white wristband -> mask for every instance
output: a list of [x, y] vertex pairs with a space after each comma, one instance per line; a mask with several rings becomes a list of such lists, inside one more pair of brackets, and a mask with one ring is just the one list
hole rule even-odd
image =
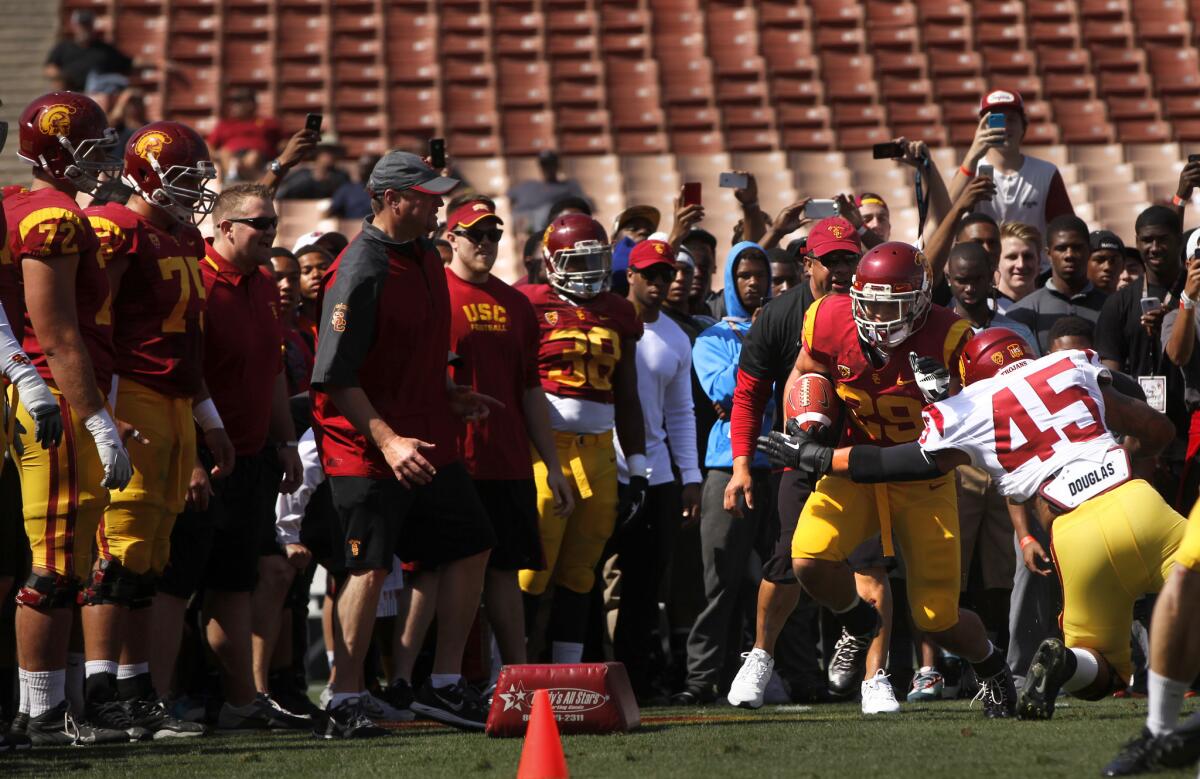
[[1186, 310], [1193, 310], [1197, 302], [1197, 301], [1190, 298], [1186, 293], [1186, 291], [1180, 291], [1180, 297], [1181, 307]]
[[211, 398], [208, 398], [193, 406], [193, 416], [196, 423], [206, 432], [213, 429], [225, 427]]
[[647, 469], [646, 458], [644, 454], [635, 454], [628, 455], [627, 462], [627, 469], [630, 477], [638, 477], [647, 478]]

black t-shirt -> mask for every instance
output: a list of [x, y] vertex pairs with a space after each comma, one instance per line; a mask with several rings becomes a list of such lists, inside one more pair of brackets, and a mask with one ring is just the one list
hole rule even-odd
[[1140, 323], [1141, 315], [1140, 300], [1144, 295], [1157, 297], [1172, 306], [1177, 304], [1184, 277], [1182, 273], [1174, 291], [1147, 281], [1145, 287], [1139, 282], [1132, 283], [1110, 296], [1101, 310], [1095, 329], [1095, 347], [1102, 360], [1116, 361], [1121, 371], [1136, 379], [1141, 376], [1163, 375], [1166, 379], [1166, 413], [1176, 427], [1177, 437], [1186, 440], [1190, 418], [1185, 405], [1185, 384], [1183, 371], [1171, 363], [1165, 354], [1158, 335], [1148, 335]]
[[66, 90], [81, 92], [85, 89], [88, 75], [93, 72], [104, 74], [129, 74], [132, 67], [132, 60], [115, 47], [103, 41], [98, 41], [82, 47], [72, 40], [64, 40], [57, 44], [48, 55], [46, 63], [56, 65], [62, 73]]
[[770, 380], [774, 383], [775, 403], [774, 429], [782, 429], [783, 397], [786, 382], [800, 351], [800, 338], [806, 310], [815, 300], [809, 284], [804, 283], [767, 302], [744, 339], [738, 369], [758, 379]]

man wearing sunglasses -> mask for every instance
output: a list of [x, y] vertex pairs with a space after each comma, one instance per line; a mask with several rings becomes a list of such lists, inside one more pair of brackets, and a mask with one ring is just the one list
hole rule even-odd
[[363, 666], [382, 589], [396, 555], [406, 562], [420, 562], [437, 604], [437, 643], [431, 679], [417, 691], [411, 707], [415, 713], [467, 729], [482, 729], [487, 712], [461, 676], [462, 659], [496, 535], [459, 454], [457, 438], [461, 422], [477, 422], [488, 416], [490, 399], [451, 382], [446, 369], [451, 329], [450, 298], [442, 260], [427, 236], [436, 229], [443, 198], [459, 181], [441, 176], [417, 155], [395, 150], [381, 159], [367, 180], [374, 213], [324, 276], [321, 295], [322, 313], [312, 385], [314, 434], [344, 537], [343, 553], [348, 574], [336, 604], [340, 635], [335, 643], [335, 676], [326, 727], [317, 734], [328, 739], [382, 735], [384, 731], [362, 710], [366, 687]]
[[[648, 239], [637, 244], [630, 253], [628, 297], [645, 325], [636, 353], [638, 395], [644, 420], [647, 484], [641, 511], [620, 516], [608, 551], [616, 554], [616, 567], [620, 572], [621, 599], [613, 639], [615, 658], [626, 665], [635, 694], [643, 703], [655, 693], [652, 668], [658, 612], [658, 589], [681, 523], [692, 524], [699, 520], [701, 475], [697, 459], [695, 421], [691, 388], [691, 343], [681, 327], [661, 312], [675, 274], [675, 252], [667, 241]], [[618, 475], [622, 493], [630, 491], [633, 477], [618, 439]], [[679, 469], [682, 491], [675, 479], [673, 467]]]
[[[257, 694], [252, 671], [251, 624], [262, 624], [255, 617], [251, 599], [258, 581], [259, 556], [274, 551], [274, 506], [277, 493], [291, 494], [298, 486], [302, 470], [288, 400], [278, 293], [269, 264], [277, 223], [270, 189], [258, 184], [239, 184], [223, 190], [212, 209], [215, 234], [199, 267], [206, 297], [203, 355], [205, 380], [213, 406], [196, 406], [196, 422], [204, 433], [187, 488], [187, 509], [177, 519], [171, 534], [169, 563], [159, 585], [152, 617], [159, 637], [152, 652], [151, 671], [156, 689], [167, 691], [178, 650], [186, 602], [201, 585], [205, 591], [201, 614], [209, 643], [217, 659], [225, 701], [216, 721], [219, 729], [307, 728], [311, 723], [282, 711]], [[212, 472], [221, 454], [208, 448], [212, 428], [221, 425], [227, 430], [235, 452], [232, 470]]]

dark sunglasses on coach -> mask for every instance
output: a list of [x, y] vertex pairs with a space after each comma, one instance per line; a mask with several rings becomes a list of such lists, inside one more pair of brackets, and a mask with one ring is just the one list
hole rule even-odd
[[245, 224], [256, 230], [265, 230], [277, 227], [279, 221], [278, 217], [249, 217], [245, 218], [229, 218], [227, 221], [235, 223]]
[[455, 231], [455, 234], [468, 240], [474, 244], [478, 244], [486, 239], [498, 244], [503, 236], [503, 230], [498, 228], [493, 228], [484, 230], [468, 228], [461, 230]]
[[675, 279], [675, 270], [673, 266], [655, 265], [645, 269], [637, 269], [636, 271], [650, 283], [669, 283]]

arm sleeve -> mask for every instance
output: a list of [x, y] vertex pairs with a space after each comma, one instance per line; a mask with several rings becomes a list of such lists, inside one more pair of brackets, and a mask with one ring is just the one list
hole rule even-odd
[[866, 445], [858, 445], [851, 448], [849, 459], [849, 475], [852, 480], [859, 483], [901, 482], [931, 480], [944, 474], [917, 441], [895, 446], [881, 447]]
[[734, 457], [753, 457], [756, 450], [756, 441], [761, 432], [762, 418], [772, 391], [772, 382], [768, 379], [759, 378], [739, 369], [731, 414], [730, 430], [732, 453]]
[[337, 273], [331, 286], [325, 294], [312, 382], [313, 389], [323, 390], [328, 385], [351, 387], [359, 386], [359, 373], [373, 344], [379, 294], [379, 275], [343, 266]]
[[687, 348], [686, 336], [681, 333], [679, 349], [683, 356], [676, 371], [668, 383], [665, 396], [664, 420], [673, 461], [679, 470], [683, 484], [700, 483], [702, 479], [698, 462], [695, 415], [691, 387], [692, 360]]
[[277, 500], [275, 531], [277, 544], [283, 545], [299, 543], [301, 526], [306, 509], [314, 491], [325, 479], [313, 433], [310, 428], [299, 441], [298, 451], [303, 467], [302, 482], [295, 492], [289, 495], [280, 494]]
[[733, 335], [723, 323], [706, 330], [698, 336], [692, 351], [692, 361], [698, 381], [708, 398], [728, 408], [732, 405], [739, 367], [736, 350], [731, 348]]
[[1049, 191], [1046, 196], [1045, 205], [1045, 220], [1047, 224], [1060, 215], [1074, 215], [1074, 210], [1063, 179], [1060, 172], [1056, 170], [1051, 180]]
[[1095, 348], [1101, 358], [1123, 363], [1124, 359], [1123, 327], [1125, 318], [1122, 304], [1122, 295], [1114, 294], [1105, 301], [1098, 318], [1094, 331], [1095, 336], [1094, 340]]

